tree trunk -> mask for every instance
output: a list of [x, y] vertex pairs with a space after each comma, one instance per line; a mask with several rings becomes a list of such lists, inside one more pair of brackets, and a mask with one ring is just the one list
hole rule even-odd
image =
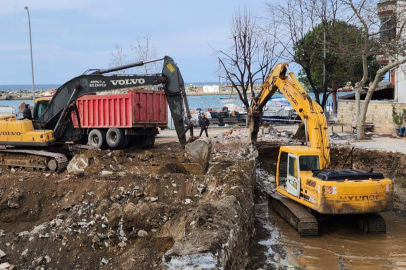
[[363, 131], [360, 133], [358, 132], [361, 132], [359, 128], [358, 128], [360, 124], [360, 97], [361, 87], [357, 86], [353, 89], [356, 91], [356, 95], [355, 110], [356, 108], [355, 116], [355, 120], [357, 131], [357, 139], [363, 139], [364, 134]]
[[337, 104], [338, 104], [337, 99], [337, 93], [335, 88], [332, 93], [332, 100], [333, 108], [332, 112], [334, 115], [335, 116], [336, 116], [338, 111]]

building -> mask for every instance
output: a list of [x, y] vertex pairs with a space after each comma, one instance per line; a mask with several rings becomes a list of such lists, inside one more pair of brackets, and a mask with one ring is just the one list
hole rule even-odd
[[204, 85], [203, 88], [203, 93], [219, 93], [220, 91], [220, 86], [218, 85]]
[[[396, 111], [400, 113], [406, 106], [406, 64], [404, 64], [390, 71], [390, 80], [391, 84], [380, 85], [373, 95], [368, 107], [366, 122], [373, 124], [375, 132], [385, 134], [395, 134], [395, 126], [392, 119], [392, 106], [394, 106]], [[406, 0], [387, 0], [385, 1], [380, 1], [377, 6], [378, 14], [381, 24], [380, 39], [391, 39], [396, 36], [398, 29], [396, 26], [399, 22], [396, 21], [395, 12], [403, 11]], [[354, 95], [350, 96], [338, 100], [338, 121], [345, 124], [355, 125], [356, 121], [355, 116], [355, 99]], [[390, 62], [389, 57], [383, 54], [376, 55], [377, 64], [386, 65]], [[361, 94], [361, 107], [365, 96], [365, 94]]]

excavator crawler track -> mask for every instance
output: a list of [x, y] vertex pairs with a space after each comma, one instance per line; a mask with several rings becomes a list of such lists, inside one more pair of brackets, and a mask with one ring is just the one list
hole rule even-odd
[[374, 234], [386, 234], [386, 223], [384, 219], [381, 215], [377, 214], [366, 214], [364, 215], [356, 215], [353, 219], [354, 222], [358, 225], [361, 230], [367, 233]]
[[44, 151], [34, 150], [30, 150], [9, 149], [5, 150], [0, 150], [0, 166], [15, 167], [19, 167], [37, 169], [41, 169], [45, 170], [48, 169], [59, 172], [63, 171], [67, 166], [69, 161], [66, 156], [62, 154]]
[[269, 199], [269, 205], [286, 221], [294, 228], [297, 230], [301, 237], [317, 237], [319, 232], [319, 227], [317, 218], [312, 214], [308, 210], [306, 207], [280, 195], [276, 194], [272, 194]]

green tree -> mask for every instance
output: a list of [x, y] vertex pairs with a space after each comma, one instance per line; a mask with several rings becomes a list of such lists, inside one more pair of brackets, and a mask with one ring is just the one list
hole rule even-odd
[[[308, 89], [312, 89], [315, 94], [316, 101], [324, 107], [326, 104], [327, 99], [331, 92], [335, 93], [339, 87], [344, 86], [348, 81], [355, 82], [359, 81], [363, 75], [363, 70], [362, 61], [358, 54], [354, 52], [364, 40], [360, 29], [354, 25], [349, 24], [343, 21], [335, 20], [336, 21], [323, 22], [318, 24], [312, 30], [308, 31], [304, 37], [294, 44], [294, 60], [303, 67], [299, 73], [300, 80]], [[369, 78], [373, 78], [379, 68], [375, 61], [375, 57], [371, 56], [368, 61], [369, 71]], [[326, 56], [324, 59], [324, 32], [326, 35]], [[324, 83], [323, 81], [323, 69], [325, 61], [326, 75]], [[323, 99], [318, 98], [321, 93]]]

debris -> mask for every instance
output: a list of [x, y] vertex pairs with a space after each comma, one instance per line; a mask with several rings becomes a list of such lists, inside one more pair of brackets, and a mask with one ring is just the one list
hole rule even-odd
[[11, 265], [7, 262], [3, 262], [5, 263], [1, 263], [0, 266], [0, 270], [5, 270], [10, 269]]
[[4, 258], [2, 257], [6, 256], [6, 253], [0, 249], [0, 258]]
[[110, 175], [114, 174], [114, 172], [108, 171], [101, 171], [101, 173], [99, 174], [104, 175]]
[[144, 230], [139, 230], [137, 233], [138, 236], [140, 237], [144, 237], [148, 236], [148, 232], [147, 232]]

